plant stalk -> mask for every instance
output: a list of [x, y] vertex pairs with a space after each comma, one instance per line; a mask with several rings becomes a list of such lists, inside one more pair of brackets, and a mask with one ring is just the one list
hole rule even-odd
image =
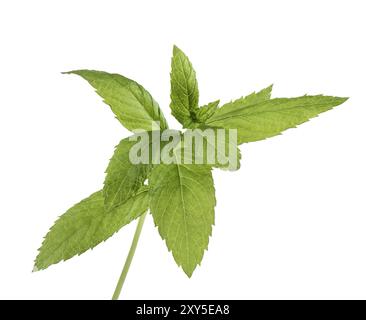
[[147, 212], [146, 212], [141, 216], [140, 216], [133, 239], [131, 245], [130, 249], [128, 254], [123, 268], [117, 284], [114, 293], [112, 297], [112, 300], [118, 300], [121, 291], [124, 283], [135, 252], [141, 232], [145, 219]]

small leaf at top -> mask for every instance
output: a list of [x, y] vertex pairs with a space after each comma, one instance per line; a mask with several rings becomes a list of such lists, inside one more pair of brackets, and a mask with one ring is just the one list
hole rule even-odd
[[220, 100], [218, 100], [213, 102], [212, 102], [199, 108], [196, 113], [197, 122], [201, 124], [205, 123], [210, 117], [212, 117], [218, 108], [218, 106], [220, 102]]
[[171, 63], [171, 103], [170, 105], [173, 115], [182, 125], [189, 120], [195, 121], [195, 113], [198, 109], [199, 94], [196, 74], [188, 58], [178, 47], [174, 46], [173, 51], [173, 55]]

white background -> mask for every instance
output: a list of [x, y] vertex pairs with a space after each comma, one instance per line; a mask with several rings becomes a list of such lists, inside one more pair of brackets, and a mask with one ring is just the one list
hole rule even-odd
[[202, 264], [190, 279], [175, 265], [149, 216], [121, 297], [125, 299], [277, 299], [366, 298], [365, 124], [366, 120], [365, 91], [366, 57], [365, 34], [365, 1], [188, 1], [12, 1], [0, 3], [0, 133], [1, 141], [0, 192], [0, 299], [110, 299], [133, 235], [135, 224], [127, 226], [111, 239], [89, 252], [41, 272], [32, 273], [33, 262], [43, 237], [58, 215], [102, 186], [105, 168], [116, 144], [128, 134], [86, 82], [75, 76], [61, 75], [62, 71], [86, 68], [120, 73], [142, 83], [159, 102], [172, 127], [178, 127], [169, 110], [169, 76], [172, 45], [176, 44], [188, 54], [198, 74], [201, 104], [220, 98], [224, 102], [274, 83], [273, 97], [321, 94], [352, 97], [345, 104], [281, 136], [242, 146], [243, 159], [241, 171], [232, 173], [218, 171], [214, 173], [217, 200], [216, 225]]

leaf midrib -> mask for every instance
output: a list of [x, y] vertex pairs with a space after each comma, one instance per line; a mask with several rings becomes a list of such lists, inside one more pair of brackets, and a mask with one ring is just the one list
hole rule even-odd
[[187, 225], [186, 216], [186, 210], [184, 198], [183, 193], [183, 186], [180, 168], [180, 164], [176, 164], [179, 181], [180, 193], [183, 210], [184, 227], [185, 231], [185, 239], [187, 251], [187, 261], [189, 266], [190, 264], [190, 252], [188, 242], [188, 238], [189, 238]]

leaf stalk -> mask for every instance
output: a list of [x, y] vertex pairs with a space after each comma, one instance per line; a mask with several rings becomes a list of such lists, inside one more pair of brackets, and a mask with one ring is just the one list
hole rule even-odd
[[126, 258], [125, 263], [118, 281], [113, 295], [111, 300], [118, 300], [119, 297], [124, 283], [130, 267], [133, 257], [135, 253], [141, 232], [145, 219], [147, 212], [144, 213], [144, 214], [140, 216], [131, 245], [129, 252]]

